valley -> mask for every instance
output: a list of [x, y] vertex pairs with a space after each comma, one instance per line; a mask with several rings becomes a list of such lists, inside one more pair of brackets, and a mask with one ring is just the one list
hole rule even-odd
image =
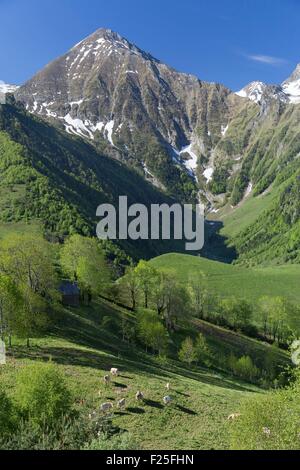
[[[237, 91], [174, 69], [110, 29], [100, 28], [57, 58], [20, 86], [0, 82], [0, 338], [6, 355], [0, 366], [0, 448], [6, 450], [180, 450], [299, 449], [299, 367], [291, 359], [300, 330], [300, 64], [283, 84], [271, 85], [258, 80]], [[146, 207], [201, 202], [205, 207], [205, 248], [188, 255], [184, 240], [143, 239], [99, 240], [96, 235], [98, 205], [109, 204], [116, 208], [116, 221], [123, 209], [118, 209], [120, 196], [127, 196], [129, 205], [142, 204]]]

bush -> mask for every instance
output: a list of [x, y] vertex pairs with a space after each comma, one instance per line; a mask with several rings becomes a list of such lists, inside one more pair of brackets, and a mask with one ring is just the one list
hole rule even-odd
[[236, 376], [249, 381], [254, 382], [256, 381], [260, 374], [259, 369], [255, 365], [252, 360], [249, 356], [243, 356], [240, 358], [238, 358], [233, 355], [231, 355], [228, 360], [228, 367]]
[[261, 396], [245, 400], [240, 410], [241, 416], [230, 424], [231, 448], [235, 450], [300, 450], [299, 430], [300, 414], [300, 386], [299, 381], [296, 384], [288, 389], [273, 391]]
[[5, 391], [0, 388], [0, 436], [1, 438], [11, 433], [15, 429], [16, 425], [16, 414], [15, 409], [11, 400], [7, 395]]
[[160, 321], [157, 316], [153, 311], [145, 309], [140, 309], [138, 313], [138, 325], [137, 323], [138, 336], [140, 340], [145, 346], [151, 348], [155, 352], [157, 352], [160, 356], [166, 352], [168, 344], [168, 333], [165, 327]]
[[68, 415], [71, 410], [71, 395], [66, 383], [63, 375], [57, 366], [51, 363], [45, 364], [36, 364], [28, 366], [22, 370], [17, 378], [16, 393], [16, 402], [24, 419], [28, 419], [33, 423], [40, 426], [46, 426], [51, 427], [64, 415]]
[[203, 334], [200, 333], [197, 338], [195, 344], [195, 349], [198, 363], [202, 364], [208, 367], [211, 365], [211, 353], [205, 338]]
[[190, 337], [188, 337], [182, 342], [180, 352], [179, 350], [178, 356], [180, 361], [188, 364], [191, 365], [192, 363], [197, 361], [197, 355], [196, 350], [194, 346], [193, 341]]
[[121, 434], [116, 435], [110, 438], [104, 436], [101, 438], [93, 440], [89, 445], [85, 446], [83, 450], [140, 450], [139, 446], [134, 439], [129, 433], [126, 432]]
[[11, 450], [77, 450], [89, 445], [93, 441], [98, 438], [99, 434], [107, 436], [108, 439], [113, 433], [118, 431], [118, 428], [113, 428], [111, 420], [106, 417], [97, 415], [95, 419], [89, 419], [88, 412], [89, 411], [85, 410], [79, 414], [75, 413], [71, 416], [64, 416], [55, 423], [51, 428], [47, 426], [41, 428], [29, 421], [21, 421], [18, 429], [12, 434], [0, 439], [0, 449]]

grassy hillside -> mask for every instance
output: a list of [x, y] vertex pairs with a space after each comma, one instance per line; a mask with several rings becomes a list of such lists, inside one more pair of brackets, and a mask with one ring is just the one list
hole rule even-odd
[[[265, 210], [269, 209], [275, 198], [279, 192], [279, 188], [276, 189], [265, 194], [255, 197], [252, 195], [246, 199], [239, 205], [233, 208], [229, 205], [227, 205], [218, 212], [217, 217], [218, 220], [222, 220], [224, 224], [224, 228], [221, 230], [221, 234], [227, 237], [234, 237], [257, 220], [257, 219]], [[213, 220], [217, 218], [215, 214], [211, 214], [208, 218]]]
[[[213, 180], [210, 184], [219, 188], [218, 193], [222, 193], [223, 207], [216, 213], [209, 216], [217, 222], [216, 227], [219, 231], [224, 243], [223, 249], [213, 239], [209, 255], [220, 260], [231, 260], [237, 257], [237, 263], [245, 265], [299, 263], [300, 257], [299, 236], [300, 232], [299, 181], [299, 153], [300, 149], [299, 130], [300, 106], [285, 106], [269, 102], [267, 114], [250, 115], [246, 114], [242, 120], [233, 120], [225, 136], [216, 148], [217, 156], [214, 164], [216, 177], [220, 182]], [[225, 246], [234, 247], [236, 256], [230, 258], [226, 253]]]
[[[229, 446], [227, 416], [231, 413], [238, 412], [240, 404], [243, 399], [261, 391], [253, 386], [238, 381], [219, 372], [200, 368], [195, 366], [190, 369], [172, 358], [162, 362], [153, 356], [149, 356], [137, 347], [133, 347], [121, 342], [117, 326], [121, 315], [129, 314], [105, 301], [99, 301], [92, 306], [73, 310], [64, 309], [60, 312], [61, 319], [58, 325], [48, 337], [32, 340], [31, 348], [27, 349], [22, 341], [14, 339], [13, 348], [9, 354], [8, 365], [0, 368], [0, 375], [8, 390], [13, 394], [16, 375], [20, 369], [33, 361], [44, 361], [50, 358], [61, 367], [69, 380], [77, 402], [82, 399], [86, 400], [86, 412], [109, 400], [114, 402], [122, 397], [127, 398], [127, 408], [124, 412], [114, 411], [114, 422], [123, 429], [128, 430], [134, 437], [139, 446], [145, 449], [225, 449]], [[246, 352], [256, 357], [266, 352], [268, 346], [201, 322], [198, 326], [220, 354], [229, 354], [232, 349], [239, 354]], [[106, 389], [102, 382], [103, 375], [112, 367], [118, 367], [122, 374]], [[171, 394], [174, 400], [171, 406], [167, 408], [163, 407], [162, 398], [166, 394], [165, 385], [167, 381], [171, 383]], [[138, 389], [143, 391], [146, 399], [143, 405], [136, 403], [134, 396]], [[278, 352], [278, 360], [284, 360], [284, 353]], [[111, 318], [111, 323], [107, 323], [107, 317]]]
[[[203, 258], [188, 255], [174, 254], [167, 254], [154, 259], [151, 262], [155, 267], [169, 269], [175, 271], [182, 282], [186, 282], [201, 271], [206, 275], [205, 286], [208, 290], [215, 293], [221, 297], [228, 297], [233, 296], [237, 298], [245, 298], [252, 302], [263, 296], [281, 296], [298, 303], [300, 300], [299, 281], [300, 277], [300, 265], [295, 265], [277, 266], [261, 268], [246, 268], [213, 261]], [[293, 326], [300, 327], [300, 318], [293, 319]]]

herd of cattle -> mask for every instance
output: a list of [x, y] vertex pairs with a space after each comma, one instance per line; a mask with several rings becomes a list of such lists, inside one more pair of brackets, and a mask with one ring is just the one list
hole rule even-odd
[[[111, 382], [111, 377], [116, 377], [119, 375], [119, 371], [117, 368], [113, 368], [110, 370], [110, 374], [105, 375], [103, 379], [105, 386], [109, 386]], [[114, 406], [112, 402], [107, 402], [100, 405], [100, 411], [104, 413], [108, 412], [112, 410]], [[135, 399], [139, 402], [143, 402], [145, 398], [144, 394], [142, 391], [138, 390], [135, 395]], [[117, 402], [117, 407], [120, 409], [125, 409], [126, 407], [126, 400], [127, 399], [123, 398]], [[171, 404], [172, 400], [171, 396], [167, 395], [165, 396], [164, 396], [162, 400], [165, 406], [167, 406]], [[167, 383], [165, 387], [168, 392], [170, 389], [170, 383]]]
[[[118, 377], [120, 371], [116, 368], [111, 368], [110, 373], [104, 376], [103, 379], [105, 386], [109, 386], [111, 382], [111, 377]], [[105, 402], [100, 405], [100, 412], [106, 413], [111, 411], [115, 405], [110, 402]], [[142, 403], [145, 399], [144, 393], [142, 391], [138, 390], [135, 395], [135, 400]], [[123, 398], [117, 401], [117, 408], [121, 410], [126, 408], [126, 400], [127, 399]], [[162, 399], [165, 406], [169, 405], [173, 402], [171, 395], [165, 395]], [[240, 413], [234, 413], [230, 415], [226, 418], [230, 421], [232, 421], [240, 417]], [[165, 386], [166, 390], [169, 392], [171, 388], [170, 383], [167, 383]], [[102, 392], [99, 392], [100, 397]]]

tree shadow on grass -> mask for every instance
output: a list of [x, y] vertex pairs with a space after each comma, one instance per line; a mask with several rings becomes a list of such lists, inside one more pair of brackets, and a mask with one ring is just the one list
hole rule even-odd
[[[38, 360], [47, 362], [51, 359], [52, 361], [65, 366], [77, 366], [97, 369], [99, 373], [99, 381], [103, 378], [99, 369], [109, 371], [112, 366], [112, 362], [116, 363], [116, 359], [113, 359], [101, 351], [95, 352], [85, 349], [66, 347], [37, 347], [25, 348], [16, 347], [9, 351], [8, 356], [17, 359], [22, 359], [27, 358], [33, 360]], [[232, 389], [238, 391], [243, 391], [254, 392], [253, 387], [252, 389], [245, 384], [238, 383], [238, 381], [233, 382], [225, 378], [219, 379], [215, 378], [200, 370], [196, 371], [184, 369], [180, 367], [172, 365], [173, 373], [199, 382], [221, 387], [224, 389]], [[139, 362], [123, 358], [118, 360], [118, 368], [126, 369], [131, 373], [143, 372], [143, 374], [154, 374], [163, 377], [169, 376], [170, 371], [165, 370], [161, 367], [152, 365], [140, 359]], [[182, 391], [177, 393], [185, 396]]]
[[[124, 343], [114, 335], [103, 330], [99, 331], [99, 308], [104, 315], [104, 313], [111, 314], [111, 307], [101, 303], [97, 308], [93, 307], [84, 312], [80, 311], [75, 313], [67, 309], [64, 310], [64, 314], [61, 321], [53, 330], [53, 337], [62, 338], [86, 348], [93, 348], [100, 351], [97, 354], [87, 350], [74, 350], [78, 357], [69, 357], [68, 348], [64, 349], [67, 353], [66, 357], [62, 358], [60, 354], [55, 355], [56, 348], [47, 348], [54, 360], [62, 364], [92, 367], [109, 371], [112, 367], [116, 367], [120, 370], [130, 374], [140, 372], [144, 374], [149, 374], [158, 375], [167, 380], [170, 376], [170, 370], [153, 362], [150, 356], [146, 357], [144, 353], [130, 345]], [[217, 379], [209, 376], [203, 371], [199, 370], [196, 372], [180, 367], [172, 363], [172, 373], [200, 382], [231, 390], [254, 392], [253, 388], [242, 382], [229, 380], [225, 378]], [[131, 379], [133, 378], [125, 375], [120, 377]], [[106, 356], [106, 352], [110, 357]]]
[[237, 259], [238, 255], [235, 247], [228, 246], [229, 239], [225, 236], [220, 233], [225, 224], [221, 221], [217, 220], [207, 220], [205, 223], [205, 242], [204, 247], [201, 251], [201, 256], [208, 259], [220, 261], [226, 263], [231, 263]]
[[196, 412], [192, 410], [187, 408], [180, 405], [176, 405], [176, 409], [177, 409], [182, 412], [186, 414], [193, 415], [197, 415], [197, 413]]
[[161, 409], [163, 409], [164, 408], [162, 404], [156, 401], [148, 399], [144, 399], [144, 401], [145, 405], [156, 408]]
[[138, 414], [144, 414], [145, 412], [145, 410], [141, 408], [137, 407], [128, 407], [127, 410], [129, 413]]
[[[12, 356], [16, 359], [28, 358], [34, 360], [46, 361], [52, 360], [57, 363], [63, 365], [71, 365], [76, 366], [89, 367], [98, 369], [109, 370], [111, 360], [104, 354], [100, 352], [98, 353], [86, 350], [72, 348], [56, 347], [50, 347], [44, 348], [36, 347], [31, 349], [23, 348], [14, 348]], [[101, 378], [100, 374], [98, 378]]]

